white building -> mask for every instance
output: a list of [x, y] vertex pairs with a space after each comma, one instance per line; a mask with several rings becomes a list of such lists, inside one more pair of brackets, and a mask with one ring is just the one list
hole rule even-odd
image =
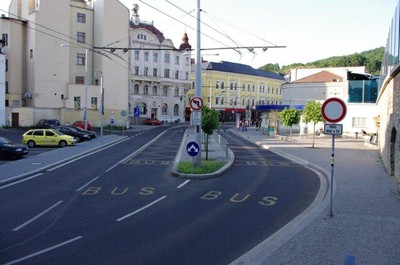
[[[132, 10], [132, 14], [130, 26], [130, 45], [131, 49], [130, 53], [130, 64], [131, 68], [130, 79], [129, 100], [130, 116], [134, 116], [134, 122], [139, 122], [138, 111], [140, 114], [140, 123], [145, 118], [157, 118], [164, 121], [170, 122], [179, 119], [184, 121], [184, 113], [185, 109], [184, 100], [185, 91], [189, 89], [191, 85], [190, 79], [190, 51], [191, 49], [186, 32], [183, 37], [182, 43], [178, 49], [174, 47], [173, 43], [170, 39], [166, 39], [163, 34], [154, 26], [152, 22], [140, 21], [138, 13], [138, 7], [136, 4]], [[136, 117], [134, 114], [136, 108]]]
[[9, 126], [32, 126], [41, 118], [57, 118], [63, 123], [83, 120], [86, 112], [88, 120], [97, 127], [100, 119], [100, 72], [102, 73], [105, 92], [105, 115], [108, 122], [112, 116], [117, 124], [123, 125], [127, 122], [129, 77], [128, 72], [128, 54], [113, 55], [102, 49], [96, 49], [112, 44], [118, 47], [129, 47], [129, 10], [117, 0], [98, 0], [94, 1], [74, 0], [43, 0], [39, 1], [23, 0], [12, 0], [9, 11], [9, 17], [0, 17], [0, 28], [3, 39], [7, 38], [6, 71], [5, 85], [6, 89], [6, 114], [5, 123]]
[[[369, 74], [365, 73], [365, 67], [337, 67], [333, 68], [292, 69], [288, 78], [291, 82], [282, 85], [282, 91], [283, 97], [282, 104], [287, 105], [305, 105], [309, 101], [314, 100], [322, 103], [327, 99], [334, 97], [342, 99], [346, 103], [347, 109], [347, 114], [340, 124], [343, 124], [343, 132], [348, 133], [360, 132], [363, 130], [369, 133], [376, 133], [377, 131], [375, 120], [378, 115], [376, 104], [378, 80], [372, 78]], [[312, 132], [312, 126], [307, 132]], [[321, 123], [317, 128], [323, 127]], [[307, 126], [302, 123], [301, 126]]]

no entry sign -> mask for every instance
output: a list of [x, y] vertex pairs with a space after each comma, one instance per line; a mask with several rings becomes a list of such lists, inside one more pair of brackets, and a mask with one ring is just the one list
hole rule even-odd
[[321, 109], [321, 113], [324, 119], [328, 122], [332, 123], [336, 123], [340, 121], [346, 116], [347, 110], [346, 105], [343, 100], [342, 100], [338, 98], [328, 98], [323, 104]]

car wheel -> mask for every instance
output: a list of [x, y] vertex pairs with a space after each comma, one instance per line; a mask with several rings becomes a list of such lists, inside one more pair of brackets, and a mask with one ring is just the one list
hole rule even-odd
[[31, 148], [35, 147], [36, 143], [32, 140], [29, 140], [27, 143], [28, 147]]
[[63, 147], [67, 146], [67, 142], [63, 140], [59, 142], [59, 146], [62, 147]]

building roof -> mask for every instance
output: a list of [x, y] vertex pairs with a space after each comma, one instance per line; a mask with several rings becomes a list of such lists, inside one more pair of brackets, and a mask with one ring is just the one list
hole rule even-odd
[[337, 82], [343, 82], [343, 78], [340, 76], [332, 73], [328, 71], [324, 70], [315, 74], [299, 79], [291, 83], [318, 83]]
[[206, 68], [206, 70], [210, 70], [217, 71], [234, 73], [241, 74], [250, 75], [275, 79], [286, 81], [283, 76], [277, 73], [273, 72], [255, 69], [248, 65], [224, 61], [220, 61], [222, 62], [210, 62]]
[[133, 29], [143, 28], [149, 31], [155, 35], [158, 39], [161, 44], [165, 39], [165, 38], [162, 32], [157, 29], [154, 25], [147, 23], [140, 22], [138, 25], [135, 25], [131, 20], [130, 23], [130, 27]]

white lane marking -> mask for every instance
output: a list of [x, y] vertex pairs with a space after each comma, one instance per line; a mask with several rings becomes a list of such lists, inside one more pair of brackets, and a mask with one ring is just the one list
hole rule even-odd
[[14, 185], [21, 183], [26, 181], [37, 177], [44, 174], [45, 173], [40, 173], [36, 174], [27, 178], [22, 179], [0, 187], [0, 190]]
[[53, 209], [54, 208], [56, 207], [64, 201], [60, 201], [58, 202], [52, 206], [47, 209], [36, 216], [27, 221], [19, 226], [13, 229], [12, 231], [17, 231], [22, 228], [26, 226], [42, 216]]
[[69, 240], [53, 246], [35, 253], [29, 255], [13, 261], [3, 264], [4, 265], [10, 265], [15, 264], [20, 262], [31, 258], [37, 256], [55, 249], [71, 243], [77, 240], [82, 239], [82, 236], [78, 236]]
[[125, 219], [142, 211], [146, 209], [159, 202], [167, 197], [168, 196], [164, 196], [154, 201], [139, 209], [118, 219], [115, 221], [121, 221]]
[[108, 148], [118, 144], [122, 142], [126, 141], [131, 138], [126, 138], [124, 139], [119, 141], [115, 143], [111, 144], [99, 149], [81, 156], [78, 157], [56, 166], [50, 169], [45, 170], [51, 172], [52, 171], [69, 164], [74, 162], [85, 157], [92, 155], [96, 153], [104, 150]]
[[186, 185], [186, 184], [190, 182], [190, 180], [187, 180], [181, 184], [177, 187], [179, 189]]
[[100, 177], [98, 176], [96, 177], [85, 184], [75, 191], [79, 192], [80, 191], [90, 184], [95, 181]]
[[124, 163], [130, 159], [134, 157], [138, 154], [140, 153], [153, 143], [163, 135], [167, 132], [165, 131], [161, 133], [156, 137], [144, 145], [142, 147], [131, 154], [127, 156], [119, 161], [114, 165], [107, 169], [105, 172], [109, 172], [110, 171], [117, 166]]

